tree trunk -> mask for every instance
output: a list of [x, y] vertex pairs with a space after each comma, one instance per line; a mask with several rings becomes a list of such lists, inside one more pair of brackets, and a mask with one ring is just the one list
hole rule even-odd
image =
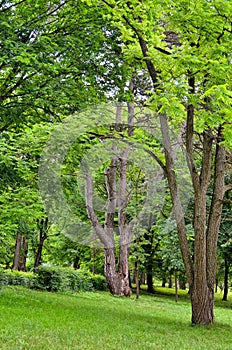
[[136, 300], [140, 299], [139, 298], [140, 288], [139, 273], [138, 265], [138, 261], [136, 261], [135, 264], [135, 273], [136, 289]]
[[34, 265], [34, 273], [37, 270], [42, 261], [42, 254], [43, 246], [43, 242], [40, 242], [38, 245], [38, 246], [35, 258]]
[[178, 279], [178, 275], [176, 269], [174, 273], [175, 281], [175, 301], [178, 302], [178, 283], [179, 283]]
[[34, 273], [38, 268], [39, 266], [42, 262], [42, 253], [44, 242], [47, 239], [48, 235], [48, 217], [44, 218], [46, 219], [42, 219], [37, 221], [37, 225], [39, 230], [39, 242], [38, 244], [34, 262]]
[[211, 323], [214, 323], [214, 290], [210, 289], [205, 285], [200, 288], [195, 288], [194, 292], [190, 293], [191, 302], [192, 306], [192, 324], [198, 324], [207, 325]]
[[[105, 185], [107, 193], [107, 202], [105, 208], [105, 220], [104, 225], [101, 225], [93, 207], [93, 191], [92, 174], [86, 163], [86, 209], [93, 229], [104, 246], [105, 258], [105, 263], [104, 270], [106, 279], [109, 289], [112, 294], [130, 296], [131, 290], [129, 280], [129, 272], [128, 257], [129, 245], [132, 240], [132, 233], [134, 222], [133, 218], [128, 224], [127, 221], [128, 219], [125, 210], [128, 204], [129, 197], [127, 191], [127, 169], [130, 146], [122, 149], [117, 148], [117, 144], [112, 144], [113, 155], [109, 167], [105, 171]], [[115, 227], [116, 211], [118, 215], [117, 220], [120, 237], [119, 250], [119, 258], [118, 265], [116, 268], [115, 241]], [[133, 133], [134, 104], [128, 104], [128, 134], [130, 137]], [[121, 106], [118, 104], [116, 114], [116, 130], [120, 127], [121, 119]], [[119, 169], [119, 176], [116, 175]]]
[[168, 288], [172, 288], [173, 284], [172, 279], [172, 275], [170, 272], [168, 282]]
[[152, 264], [150, 264], [146, 266], [147, 282], [147, 291], [150, 293], [154, 293], [153, 278], [153, 268]]
[[131, 294], [131, 290], [129, 284], [128, 263], [126, 248], [125, 247], [124, 248], [121, 252], [120, 248], [120, 253], [121, 257], [120, 258], [121, 264], [119, 264], [119, 268], [117, 272], [116, 270], [115, 259], [116, 258], [115, 253], [115, 249], [113, 248], [105, 248], [105, 266], [104, 270], [107, 283], [109, 289], [111, 293], [111, 294], [115, 295], [124, 296], [130, 296]]
[[216, 278], [215, 283], [215, 293], [217, 293], [218, 289], [218, 278]]
[[28, 245], [26, 237], [22, 236], [21, 234], [17, 234], [14, 255], [13, 265], [13, 269], [20, 271], [26, 271], [26, 262], [28, 250]]
[[227, 301], [227, 298], [229, 289], [228, 285], [229, 273], [229, 264], [227, 259], [225, 256], [224, 262], [225, 260], [225, 264], [224, 279], [224, 289], [223, 296], [222, 300], [225, 301]]
[[164, 289], [166, 286], [166, 277], [163, 277], [162, 279], [162, 283], [161, 285]]
[[19, 268], [20, 255], [21, 247], [21, 240], [22, 236], [19, 234], [17, 234], [15, 247], [14, 254], [13, 265], [13, 269], [18, 270]]
[[[189, 105], [187, 106], [186, 127], [185, 133], [186, 157], [193, 184], [195, 205], [194, 222], [195, 239], [194, 246], [194, 262], [193, 260], [188, 241], [186, 225], [183, 208], [179, 193], [172, 145], [169, 130], [168, 120], [166, 114], [160, 114], [160, 122], [166, 163], [163, 167], [167, 178], [171, 196], [177, 227], [179, 242], [188, 282], [192, 305], [192, 322], [198, 324], [208, 324], [214, 322], [213, 310], [214, 304], [214, 286], [216, 274], [216, 253], [218, 234], [222, 210], [222, 205], [225, 188], [224, 187], [225, 161], [225, 150], [222, 144], [223, 140], [222, 129], [221, 125], [213, 130], [207, 128], [201, 135], [203, 141], [203, 145], [201, 161], [201, 169], [199, 172], [199, 156], [197, 165], [196, 161], [194, 145], [195, 136], [194, 123], [195, 106], [191, 102], [195, 93], [195, 75], [188, 70], [187, 71], [189, 90]], [[147, 42], [142, 33], [135, 30], [144, 60], [153, 83], [155, 91], [159, 83], [158, 73], [149, 53], [149, 47]], [[211, 206], [209, 215], [206, 218], [206, 193], [211, 180], [213, 180], [213, 194], [211, 198]], [[214, 174], [212, 177], [212, 159], [214, 152], [213, 144], [215, 141], [216, 147], [216, 151], [214, 159]], [[210, 109], [206, 99], [203, 109], [207, 112]], [[216, 131], [217, 135], [212, 133]]]
[[186, 290], [186, 281], [181, 279], [179, 281], [179, 286], [181, 290]]

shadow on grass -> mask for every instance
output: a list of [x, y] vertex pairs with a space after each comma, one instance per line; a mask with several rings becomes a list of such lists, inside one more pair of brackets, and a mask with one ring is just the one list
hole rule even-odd
[[[144, 285], [140, 291], [140, 295], [157, 296], [159, 296], [167, 299], [168, 298], [173, 301], [175, 302], [175, 291], [173, 288], [155, 287], [154, 289], [154, 293], [148, 293], [145, 288], [147, 287], [145, 286]], [[222, 294], [220, 293], [216, 293], [215, 296], [215, 306], [219, 308], [232, 309], [232, 294], [231, 291], [229, 295], [227, 301], [223, 301], [222, 298]], [[188, 294], [188, 290], [178, 290], [178, 300], [181, 301], [185, 301], [190, 303], [190, 295]], [[133, 289], [133, 293], [137, 293], [135, 289]]]

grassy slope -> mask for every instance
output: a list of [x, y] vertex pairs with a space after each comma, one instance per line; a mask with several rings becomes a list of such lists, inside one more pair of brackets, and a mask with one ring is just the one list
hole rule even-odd
[[215, 312], [217, 321], [215, 326], [207, 327], [191, 327], [190, 322], [191, 313], [189, 301], [183, 296], [176, 305], [172, 297], [164, 297], [160, 295], [150, 296], [143, 295], [137, 302], [134, 298], [128, 299], [113, 297], [106, 293], [82, 293], [75, 296], [33, 291], [22, 288], [5, 288], [0, 293], [0, 350], [10, 349], [15, 350], [31, 349], [44, 350], [94, 349], [99, 350], [139, 349], [144, 350], [153, 349], [157, 350], [166, 349], [172, 350], [176, 349], [181, 350], [187, 349], [200, 350], [208, 349], [213, 350], [232, 350], [232, 318], [231, 301], [226, 308], [216, 307]]

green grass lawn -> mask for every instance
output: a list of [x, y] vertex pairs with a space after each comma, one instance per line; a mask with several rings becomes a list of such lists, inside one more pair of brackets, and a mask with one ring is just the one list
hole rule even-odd
[[52, 350], [56, 349], [63, 350], [73, 349], [120, 350], [135, 349], [146, 350], [150, 349], [159, 350], [163, 349], [194, 350], [232, 350], [232, 299], [227, 303], [219, 302], [215, 309], [216, 321], [215, 326], [203, 327], [190, 325], [191, 309], [188, 298], [182, 295], [176, 304], [173, 296], [165, 296], [158, 294], [153, 296], [143, 295], [135, 302], [133, 295], [130, 299], [114, 297], [105, 292], [87, 293], [82, 293], [75, 295], [65, 295], [34, 291], [18, 287], [12, 288], [7, 287], [0, 291], [0, 349], [24, 350], [22, 349]]

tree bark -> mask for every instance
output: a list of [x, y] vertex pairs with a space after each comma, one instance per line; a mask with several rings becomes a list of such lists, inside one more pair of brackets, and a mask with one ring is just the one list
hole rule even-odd
[[20, 271], [26, 271], [26, 262], [28, 250], [28, 245], [26, 237], [22, 236], [21, 234], [17, 234], [15, 247], [13, 263], [13, 269]]
[[146, 266], [147, 282], [147, 291], [150, 293], [154, 293], [153, 278], [153, 268], [152, 264], [147, 264]]
[[162, 279], [162, 283], [161, 285], [164, 289], [166, 286], [166, 277], [163, 277]]
[[38, 220], [37, 224], [39, 231], [39, 240], [35, 257], [34, 264], [34, 273], [38, 268], [39, 266], [42, 262], [42, 254], [44, 243], [48, 236], [48, 218], [46, 218], [44, 219]]
[[178, 302], [178, 283], [179, 283], [178, 279], [178, 275], [176, 270], [174, 271], [175, 283], [175, 301]]
[[168, 288], [172, 288], [173, 284], [172, 279], [172, 275], [173, 274], [169, 273], [168, 284]]
[[139, 299], [140, 289], [139, 272], [138, 265], [138, 261], [135, 261], [135, 274], [136, 290], [136, 300], [138, 300]]
[[127, 247], [124, 247], [124, 249], [120, 250], [120, 254], [123, 255], [120, 259], [122, 263], [121, 266], [119, 262], [119, 268], [117, 272], [116, 270], [116, 266], [115, 262], [116, 260], [115, 249], [113, 248], [105, 248], [105, 265], [104, 270], [107, 284], [111, 294], [116, 295], [123, 296], [127, 296], [127, 297], [131, 295], [131, 289], [129, 285], [128, 265], [124, 263], [128, 257], [126, 250], [127, 250]]
[[[129, 245], [131, 243], [133, 224], [133, 220], [128, 224], [125, 209], [126, 209], [128, 200], [126, 191], [127, 187], [127, 176], [126, 172], [129, 153], [129, 147], [120, 151], [114, 144], [112, 148], [115, 154], [112, 158], [109, 168], [105, 170], [105, 182], [107, 194], [107, 201], [104, 225], [101, 225], [95, 212], [93, 206], [93, 198], [92, 177], [87, 168], [86, 181], [86, 208], [92, 227], [104, 246], [105, 256], [105, 263], [104, 270], [106, 279], [109, 289], [112, 294], [130, 296], [131, 294], [131, 290], [129, 280], [129, 267], [128, 263]], [[120, 237], [118, 264], [116, 266], [116, 259], [114, 235], [115, 226], [114, 223], [116, 214], [116, 210], [118, 215], [118, 226]], [[128, 132], [131, 136], [133, 132], [133, 125], [134, 111], [133, 104], [128, 104]], [[119, 126], [121, 121], [121, 111], [122, 107], [118, 104], [116, 114], [116, 130]], [[117, 169], [119, 169], [118, 190], [118, 197], [117, 194]]]

